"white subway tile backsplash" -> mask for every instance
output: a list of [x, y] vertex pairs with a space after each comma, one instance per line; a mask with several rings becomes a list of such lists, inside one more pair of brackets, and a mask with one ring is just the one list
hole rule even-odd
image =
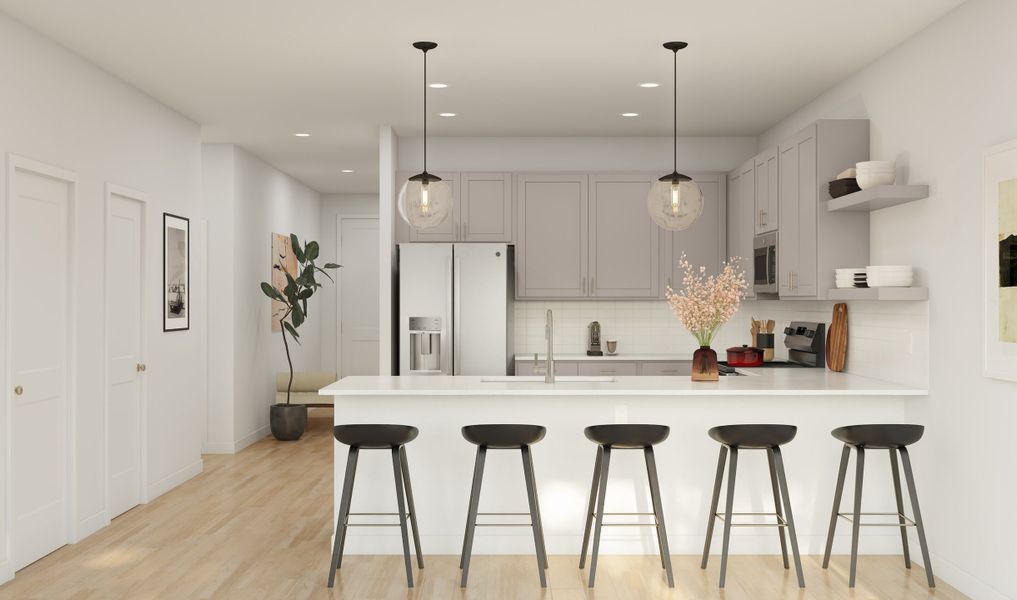
[[[561, 353], [582, 353], [586, 351], [589, 321], [600, 321], [603, 340], [616, 339], [621, 354], [667, 353], [691, 355], [698, 345], [695, 339], [672, 313], [667, 303], [662, 301], [516, 301], [515, 306], [515, 348], [517, 353], [544, 352], [544, 323], [546, 310], [551, 309], [554, 315], [555, 351]], [[929, 324], [928, 302], [892, 302], [858, 301], [849, 303], [849, 338], [846, 370], [854, 374], [919, 386], [928, 386], [929, 342]], [[735, 317], [721, 329], [712, 345], [722, 354], [727, 347], [750, 343], [750, 317], [776, 320], [776, 357], [786, 358], [781, 331], [791, 320], [830, 322], [834, 302], [822, 301], [753, 301], [744, 301]]]

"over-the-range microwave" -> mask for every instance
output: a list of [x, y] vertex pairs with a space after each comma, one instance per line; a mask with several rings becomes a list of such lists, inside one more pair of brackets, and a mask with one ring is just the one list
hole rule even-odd
[[753, 289], [756, 294], [775, 294], [779, 293], [777, 276], [778, 262], [778, 232], [772, 232], [755, 236], [753, 242], [753, 264], [754, 270]]

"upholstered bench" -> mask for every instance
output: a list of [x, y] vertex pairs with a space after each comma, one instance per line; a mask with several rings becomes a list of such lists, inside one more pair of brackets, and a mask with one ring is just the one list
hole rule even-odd
[[[337, 381], [337, 374], [333, 372], [294, 372], [290, 396], [290, 404], [301, 404], [310, 407], [334, 407], [334, 396], [322, 396], [318, 394], [318, 390]], [[286, 392], [290, 373], [277, 373], [277, 386], [276, 403], [286, 403]]]

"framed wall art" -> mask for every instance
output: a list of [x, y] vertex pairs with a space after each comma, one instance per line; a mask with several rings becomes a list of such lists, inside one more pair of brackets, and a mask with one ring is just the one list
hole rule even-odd
[[189, 296], [189, 219], [164, 212], [163, 219], [163, 332], [189, 330], [190, 307]]
[[1017, 382], [1017, 140], [987, 149], [985, 156], [985, 333], [984, 362], [985, 376]]

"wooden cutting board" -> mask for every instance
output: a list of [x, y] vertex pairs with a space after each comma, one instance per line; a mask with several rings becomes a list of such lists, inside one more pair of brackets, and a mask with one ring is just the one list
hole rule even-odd
[[826, 346], [826, 357], [827, 365], [830, 370], [840, 372], [844, 370], [846, 358], [848, 338], [848, 322], [847, 305], [843, 303], [834, 304], [832, 323], [827, 333]]

